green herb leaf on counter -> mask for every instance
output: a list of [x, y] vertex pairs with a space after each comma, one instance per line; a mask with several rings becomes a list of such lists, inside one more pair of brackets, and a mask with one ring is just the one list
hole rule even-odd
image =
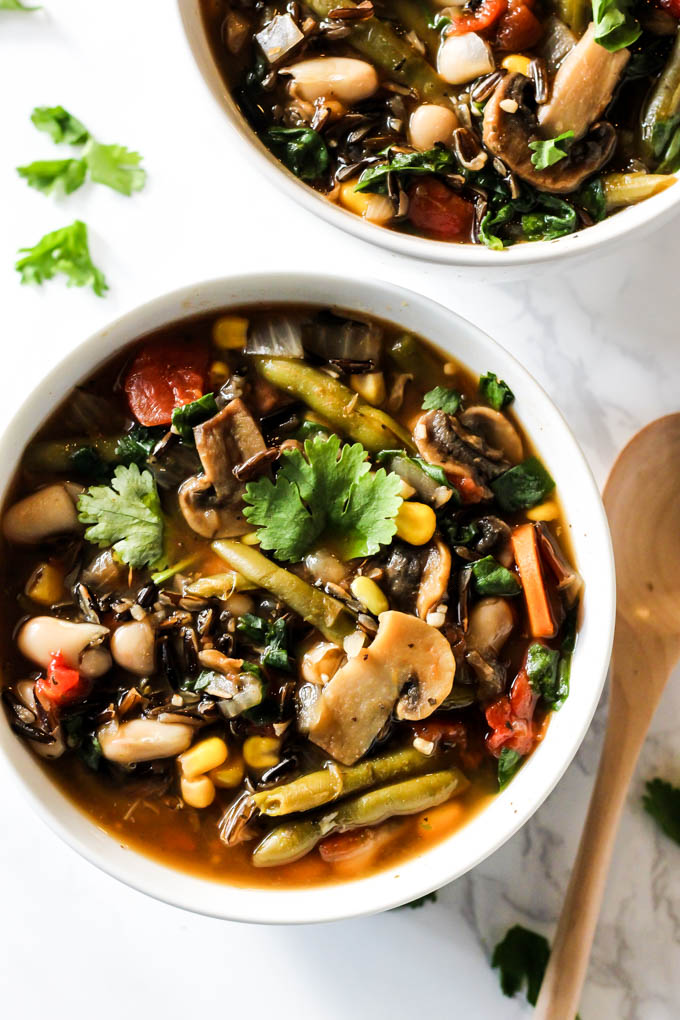
[[568, 694], [568, 687], [564, 688], [560, 682], [558, 668], [560, 655], [559, 651], [550, 648], [540, 642], [534, 642], [528, 648], [526, 662], [526, 671], [531, 686], [535, 693], [543, 698], [546, 703], [554, 710], [561, 708]]
[[184, 442], [193, 442], [193, 429], [197, 426], [214, 416], [218, 410], [214, 395], [210, 393], [204, 395], [192, 402], [175, 408], [172, 413], [172, 430], [178, 434]]
[[516, 924], [506, 934], [502, 941], [497, 944], [493, 952], [491, 966], [499, 969], [502, 992], [509, 997], [516, 995], [526, 984], [526, 996], [529, 1003], [536, 1006], [538, 996], [550, 955], [550, 946], [546, 937]]
[[46, 234], [35, 246], [19, 249], [19, 254], [26, 253], [15, 263], [15, 268], [21, 275], [23, 283], [41, 284], [46, 280], [52, 279], [57, 273], [65, 274], [69, 286], [91, 286], [96, 295], [102, 296], [108, 288], [104, 275], [93, 263], [90, 254], [88, 243], [87, 227], [82, 221], [76, 220], [70, 225]]
[[17, 168], [17, 173], [27, 181], [28, 185], [46, 194], [56, 191], [60, 191], [67, 195], [78, 189], [84, 182], [87, 170], [85, 161], [80, 159], [40, 160]]
[[505, 407], [515, 400], [514, 395], [511, 389], [503, 380], [499, 380], [494, 372], [489, 372], [479, 378], [478, 389], [481, 396], [494, 410], [500, 411]]
[[680, 845], [680, 789], [658, 777], [646, 783], [646, 792], [643, 798], [643, 804], [645, 809], [655, 820], [667, 836]]
[[425, 394], [423, 399], [422, 406], [423, 410], [439, 409], [449, 414], [455, 414], [459, 409], [461, 402], [461, 394], [454, 389], [441, 386], [437, 386]]
[[322, 136], [316, 131], [310, 128], [294, 128], [272, 127], [266, 131], [266, 142], [272, 150], [294, 174], [303, 180], [316, 180], [325, 173], [329, 165], [329, 154]]
[[262, 649], [261, 661], [263, 665], [282, 670], [291, 671], [291, 665], [288, 653], [288, 637], [286, 624], [284, 618], [279, 618], [272, 624], [254, 614], [246, 613], [238, 619], [237, 630], [243, 633], [247, 640], [257, 647]]
[[640, 24], [631, 14], [630, 10], [633, 6], [633, 0], [592, 0], [593, 19], [595, 27], [595, 33], [594, 37], [597, 43], [609, 51], [614, 52], [629, 46], [638, 39], [642, 31]]
[[0, 0], [0, 10], [14, 11], [31, 12], [41, 9], [40, 6], [29, 6], [23, 3], [22, 0]]
[[482, 596], [515, 596], [522, 590], [520, 582], [516, 574], [507, 569], [490, 555], [471, 563], [470, 567], [476, 590]]
[[85, 126], [62, 106], [58, 105], [54, 107], [35, 107], [31, 115], [31, 120], [37, 129], [48, 133], [55, 144], [64, 143], [74, 145], [84, 144], [90, 137], [89, 132]]
[[152, 474], [147, 471], [141, 472], [135, 463], [127, 467], [120, 464], [116, 469], [110, 486], [93, 486], [80, 496], [77, 503], [80, 522], [91, 526], [85, 532], [86, 540], [102, 547], [111, 547], [121, 560], [133, 567], [161, 566], [164, 558], [164, 520], [157, 490]]
[[528, 509], [540, 503], [555, 486], [554, 481], [538, 459], [531, 457], [510, 469], [491, 482], [490, 486], [503, 510], [511, 512], [521, 509]]
[[87, 165], [92, 181], [105, 185], [127, 196], [144, 188], [146, 180], [146, 172], [140, 165], [142, 158], [140, 154], [117, 144], [104, 145], [91, 138], [83, 152], [83, 158]]
[[165, 431], [164, 427], [150, 427], [135, 425], [118, 440], [115, 450], [116, 456], [125, 464], [135, 463], [139, 466], [144, 465]]
[[505, 747], [502, 750], [498, 759], [497, 772], [499, 792], [503, 790], [514, 776], [518, 770], [523, 760], [521, 755], [515, 750]]
[[345, 558], [371, 555], [391, 540], [396, 531], [395, 517], [402, 502], [400, 495], [401, 479], [380, 467], [373, 475], [366, 451], [360, 443], [342, 445], [337, 434], [329, 437], [318, 436], [304, 443], [304, 455], [298, 450], [284, 450], [275, 482], [265, 477], [247, 484], [244, 515], [251, 524], [259, 526], [258, 537], [263, 550], [273, 550], [280, 560], [299, 561], [324, 534]]
[[569, 130], [551, 139], [536, 140], [529, 143], [529, 147], [532, 151], [531, 162], [534, 167], [539, 170], [546, 170], [568, 156], [568, 148], [562, 144], [574, 138], [574, 130]]
[[417, 909], [423, 907], [428, 903], [437, 901], [437, 892], [431, 892], [394, 908], [394, 910], [413, 909]]

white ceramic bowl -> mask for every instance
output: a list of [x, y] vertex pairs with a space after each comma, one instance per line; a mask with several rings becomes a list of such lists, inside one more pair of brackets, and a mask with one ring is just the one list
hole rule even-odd
[[498, 253], [481, 245], [452, 243], [417, 237], [380, 227], [329, 201], [298, 178], [273, 156], [252, 130], [239, 110], [223, 80], [213, 57], [202, 19], [199, 0], [177, 0], [190, 47], [202, 75], [212, 94], [224, 111], [247, 158], [253, 157], [258, 168], [272, 183], [312, 212], [361, 239], [395, 252], [421, 260], [480, 270], [493, 268], [495, 272], [530, 267], [534, 271], [541, 266], [566, 257], [580, 257], [621, 243], [632, 233], [642, 236], [652, 228], [680, 213], [680, 184], [674, 185], [659, 194], [621, 211], [586, 229], [555, 240], [518, 244]]
[[87, 859], [115, 877], [152, 896], [190, 910], [227, 919], [269, 923], [319, 922], [372, 913], [412, 900], [460, 876], [496, 850], [527, 821], [557, 783], [574, 756], [588, 728], [600, 696], [610, 658], [615, 608], [614, 568], [607, 521], [595, 481], [568, 426], [542, 389], [513, 357], [473, 325], [432, 301], [382, 282], [368, 282], [323, 275], [265, 274], [215, 280], [178, 290], [134, 310], [76, 347], [32, 392], [0, 439], [0, 495], [5, 493], [26, 444], [54, 406], [120, 348], [145, 333], [185, 317], [247, 303], [307, 302], [361, 311], [394, 322], [439, 344], [477, 374], [492, 370], [507, 381], [516, 395], [517, 413], [558, 486], [570, 528], [577, 563], [585, 581], [584, 619], [573, 658], [571, 693], [563, 709], [552, 717], [546, 737], [507, 789], [457, 833], [420, 856], [369, 878], [320, 888], [277, 890], [241, 888], [192, 876], [122, 847], [60, 793], [24, 744], [10, 729], [3, 712], [0, 721], [0, 747], [30, 801], [53, 830]]

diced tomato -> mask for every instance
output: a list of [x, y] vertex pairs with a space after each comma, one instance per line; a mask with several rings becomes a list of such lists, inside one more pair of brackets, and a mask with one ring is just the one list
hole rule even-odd
[[204, 345], [184, 343], [180, 341], [156, 341], [146, 345], [134, 360], [127, 374], [124, 385], [130, 408], [136, 419], [144, 426], [152, 426], [169, 424], [175, 408], [198, 399], [204, 393], [209, 357], [208, 348]]
[[[506, 9], [498, 22], [496, 34], [494, 42], [496, 47], [501, 50], [511, 52], [518, 52], [529, 48], [535, 45], [543, 35], [543, 26], [532, 10], [533, 3], [529, 3], [525, 0], [508, 0]], [[672, 0], [672, 2], [680, 2], [680, 0]]]
[[527, 673], [523, 668], [516, 677], [509, 695], [503, 696], [489, 706], [486, 711], [487, 723], [492, 731], [486, 739], [487, 747], [492, 754], [499, 756], [503, 746], [516, 751], [524, 757], [531, 752], [537, 735], [533, 719], [537, 698], [530, 684]]
[[674, 17], [680, 19], [680, 0], [656, 0], [658, 6], [659, 6], [665, 10]]
[[427, 721], [415, 723], [412, 728], [415, 736], [432, 743], [437, 747], [441, 745], [449, 747], [455, 746], [463, 749], [467, 742], [467, 733], [464, 724], [459, 721], [439, 719], [431, 719]]
[[77, 669], [70, 667], [61, 651], [58, 651], [51, 656], [46, 678], [40, 677], [35, 686], [35, 693], [37, 697], [50, 703], [56, 708], [84, 698], [90, 691], [90, 683], [86, 678], [82, 677]]
[[464, 15], [458, 18], [453, 19], [452, 24], [446, 28], [446, 35], [456, 35], [471, 32], [480, 32], [491, 27], [505, 11], [508, 0], [483, 0], [473, 13]]
[[464, 504], [478, 503], [485, 499], [486, 495], [485, 490], [474, 481], [471, 477], [458, 475], [451, 473], [446, 476], [458, 492]]
[[374, 841], [375, 835], [374, 830], [367, 828], [361, 828], [342, 833], [338, 833], [327, 836], [318, 844], [318, 850], [323, 860], [329, 863], [333, 863], [346, 860], [369, 849]]
[[472, 226], [474, 209], [472, 203], [461, 197], [435, 177], [427, 177], [414, 185], [409, 192], [409, 219], [418, 230], [449, 240], [458, 239], [464, 240], [469, 238]]

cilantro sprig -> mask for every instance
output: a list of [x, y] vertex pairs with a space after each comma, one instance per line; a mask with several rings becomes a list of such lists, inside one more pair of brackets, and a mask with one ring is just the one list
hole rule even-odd
[[336, 548], [341, 556], [347, 559], [374, 554], [384, 544], [389, 543], [396, 531], [395, 517], [402, 502], [400, 495], [401, 480], [397, 475], [380, 468], [372, 474], [366, 451], [360, 443], [341, 445], [339, 436], [318, 436], [305, 442], [304, 454], [298, 450], [284, 451], [275, 482], [263, 477], [246, 485], [244, 516], [258, 528], [258, 539], [263, 550], [272, 550], [280, 560], [299, 561], [323, 538]]
[[92, 486], [78, 498], [79, 521], [90, 526], [85, 533], [86, 540], [101, 547], [111, 547], [121, 560], [133, 567], [162, 566], [164, 559], [164, 519], [155, 482], [150, 472], [142, 470], [134, 463], [129, 466], [119, 465], [116, 469], [110, 486]]
[[502, 992], [509, 997], [516, 995], [526, 984], [526, 996], [529, 1003], [535, 1006], [550, 955], [550, 945], [545, 937], [520, 925], [514, 925], [494, 949], [491, 962], [492, 967], [499, 969]]
[[657, 777], [646, 783], [646, 792], [643, 798], [643, 805], [648, 814], [654, 818], [666, 835], [680, 845], [680, 789], [661, 778]]
[[422, 405], [423, 410], [432, 410], [440, 409], [449, 414], [455, 414], [458, 410], [461, 404], [461, 394], [456, 390], [452, 388], [442, 386], [438, 386], [424, 394]]
[[15, 264], [15, 268], [21, 275], [21, 283], [41, 284], [59, 274], [65, 275], [69, 286], [91, 286], [96, 296], [103, 296], [108, 287], [103, 272], [93, 263], [89, 249], [87, 228], [84, 222], [76, 219], [72, 224], [46, 234], [33, 246], [19, 249], [19, 254], [23, 256]]
[[537, 170], [546, 170], [568, 156], [567, 147], [563, 144], [574, 138], [574, 130], [568, 130], [552, 139], [538, 140], [529, 143], [529, 147], [532, 151], [531, 162]]

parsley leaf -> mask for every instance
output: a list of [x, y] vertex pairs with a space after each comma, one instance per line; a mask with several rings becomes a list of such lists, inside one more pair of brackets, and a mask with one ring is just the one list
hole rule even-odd
[[454, 389], [441, 386], [437, 386], [425, 394], [423, 399], [422, 406], [423, 410], [440, 409], [449, 414], [455, 414], [459, 408], [461, 403], [461, 394]]
[[16, 270], [21, 273], [22, 283], [30, 283], [41, 284], [46, 280], [52, 279], [58, 272], [67, 276], [69, 286], [91, 286], [96, 295], [102, 296], [108, 288], [104, 275], [93, 263], [90, 255], [86, 224], [76, 219], [72, 224], [47, 234], [33, 247], [19, 249], [19, 254], [27, 253], [15, 263]]
[[502, 991], [506, 996], [511, 997], [521, 990], [526, 981], [527, 991], [527, 998], [530, 1004], [536, 1005], [538, 996], [550, 955], [550, 947], [546, 937], [515, 924], [506, 934], [502, 941], [497, 944], [492, 955], [491, 966], [500, 970], [500, 979]]
[[336, 546], [341, 556], [347, 559], [374, 554], [384, 544], [389, 543], [396, 531], [395, 518], [402, 501], [399, 495], [401, 480], [397, 475], [380, 468], [372, 475], [366, 451], [360, 443], [343, 445], [341, 452], [339, 436], [318, 436], [304, 443], [304, 455], [298, 450], [285, 450], [275, 483], [265, 476], [246, 486], [244, 515], [250, 523], [259, 526], [258, 537], [263, 550], [273, 550], [281, 560], [299, 561], [323, 536]]
[[490, 486], [502, 510], [511, 511], [530, 508], [540, 503], [555, 486], [555, 482], [541, 463], [536, 457], [531, 457], [510, 469], [491, 482]]
[[497, 771], [498, 784], [499, 790], [503, 790], [514, 776], [518, 770], [522, 762], [522, 757], [516, 750], [505, 747], [502, 750], [498, 759]]
[[263, 649], [261, 659], [263, 665], [282, 670], [292, 671], [287, 648], [288, 642], [287, 628], [284, 618], [279, 618], [272, 624], [253, 614], [246, 613], [238, 620], [237, 627], [252, 644]]
[[560, 143], [565, 142], [573, 138], [574, 134], [573, 130], [569, 130], [552, 139], [538, 140], [529, 143], [529, 147], [532, 151], [531, 162], [536, 169], [540, 170], [544, 170], [557, 163], [568, 156], [568, 152]]
[[267, 144], [279, 159], [297, 176], [303, 180], [317, 180], [327, 170], [329, 163], [329, 154], [322, 136], [316, 131], [310, 128], [294, 128], [272, 127], [266, 131]]
[[493, 372], [489, 372], [479, 378], [478, 389], [481, 396], [494, 410], [499, 411], [504, 407], [514, 401], [514, 395], [509, 386], [503, 380], [499, 380]]
[[633, 0], [592, 0], [593, 19], [595, 26], [594, 37], [597, 43], [612, 53], [630, 45], [638, 39], [642, 31], [640, 24], [630, 13], [630, 9], [633, 5]]
[[503, 566], [490, 555], [473, 562], [470, 566], [471, 572], [474, 579], [476, 591], [481, 595], [488, 596], [511, 596], [519, 594], [521, 587], [518, 576]]
[[560, 654], [557, 650], [552, 649], [540, 642], [534, 642], [528, 648], [526, 662], [526, 671], [531, 686], [536, 694], [540, 695], [549, 706], [555, 710], [561, 708], [568, 694], [568, 687], [562, 684], [558, 669]]
[[28, 6], [19, 0], [0, 0], [0, 10], [31, 12], [37, 10], [42, 9], [38, 6]]
[[122, 561], [133, 567], [141, 567], [149, 565], [160, 566], [164, 558], [164, 521], [157, 489], [152, 474], [147, 471], [141, 472], [135, 463], [127, 467], [120, 464], [115, 470], [111, 486], [93, 486], [78, 498], [79, 521], [90, 526], [85, 533], [85, 539], [102, 547], [112, 547]]
[[139, 425], [135, 425], [118, 440], [115, 450], [116, 456], [125, 464], [135, 463], [141, 466], [146, 463], [154, 448], [165, 431], [164, 427], [147, 427]]
[[673, 840], [680, 845], [680, 789], [658, 777], [646, 783], [646, 792], [643, 798], [643, 804], [645, 809], [655, 820], [666, 834]]
[[184, 441], [193, 443], [193, 428], [217, 414], [217, 405], [213, 394], [209, 393], [202, 396], [196, 400], [175, 408], [172, 413], [172, 428], [180, 437]]
[[90, 137], [89, 132], [85, 126], [62, 106], [58, 105], [54, 107], [35, 107], [31, 115], [31, 120], [37, 129], [48, 133], [55, 143], [64, 143], [74, 145], [84, 144]]
[[81, 159], [68, 159], [35, 161], [31, 163], [17, 168], [17, 173], [27, 181], [28, 185], [46, 194], [59, 189], [65, 194], [70, 194], [79, 188], [84, 182], [87, 169], [86, 163]]
[[423, 907], [429, 902], [437, 902], [437, 892], [431, 892], [392, 909], [398, 910], [407, 909], [415, 909]]
[[93, 181], [107, 186], [127, 196], [143, 188], [146, 180], [146, 171], [139, 166], [142, 158], [140, 154], [129, 150], [124, 146], [116, 144], [105, 145], [91, 139], [85, 149], [83, 157], [86, 163]]

